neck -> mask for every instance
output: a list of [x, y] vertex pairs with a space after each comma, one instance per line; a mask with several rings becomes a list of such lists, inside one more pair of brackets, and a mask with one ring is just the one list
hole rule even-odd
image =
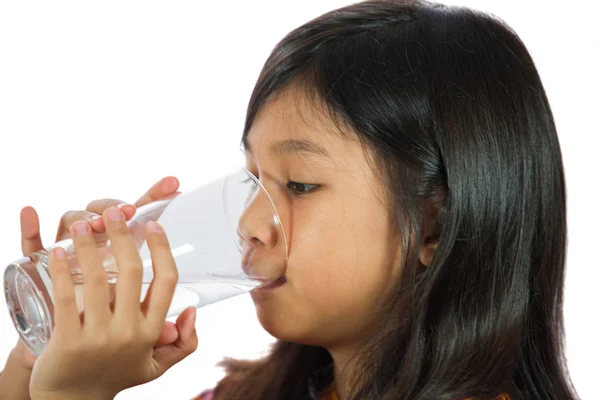
[[353, 356], [356, 350], [356, 346], [346, 346], [344, 347], [340, 347], [328, 349], [334, 363], [334, 378], [335, 388], [337, 395], [340, 400], [345, 400], [349, 398], [350, 391], [353, 385], [356, 381], [357, 361]]
[[[337, 394], [340, 400], [345, 400], [349, 399], [350, 391], [358, 384], [362, 384], [359, 379], [368, 378], [360, 369], [365, 367], [361, 363], [361, 351], [370, 351], [370, 344], [373, 340], [377, 340], [378, 334], [374, 332], [370, 332], [361, 337], [363, 339], [345, 343], [327, 346], [326, 348], [333, 360], [333, 368], [335, 388]], [[387, 328], [383, 328], [379, 333], [387, 332]]]
[[[340, 400], [348, 400], [351, 391], [357, 383], [362, 384], [358, 381], [366, 375], [361, 372], [360, 357], [361, 351], [370, 349], [370, 344], [392, 333], [397, 325], [392, 324], [378, 325], [374, 313], [372, 319], [365, 329], [362, 334], [349, 341], [336, 343], [325, 347], [333, 359], [334, 367], [334, 380], [336, 392]], [[377, 318], [389, 321], [390, 319], [389, 314], [385, 314]], [[396, 306], [388, 312], [392, 315], [402, 315], [396, 312]]]

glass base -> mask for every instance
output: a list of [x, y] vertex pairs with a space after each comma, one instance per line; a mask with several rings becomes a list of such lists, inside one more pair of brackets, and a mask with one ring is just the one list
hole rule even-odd
[[47, 304], [53, 304], [36, 264], [42, 261], [34, 255], [31, 258], [27, 257], [9, 265], [4, 272], [4, 288], [6, 301], [12, 321], [22, 341], [34, 355], [39, 356], [50, 339], [53, 325], [53, 316]]

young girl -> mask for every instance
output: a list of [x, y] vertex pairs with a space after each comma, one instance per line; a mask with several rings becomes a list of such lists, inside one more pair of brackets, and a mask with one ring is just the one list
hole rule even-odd
[[[200, 399], [291, 400], [317, 399], [390, 400], [496, 399], [566, 400], [578, 398], [569, 380], [564, 354], [562, 311], [566, 237], [565, 185], [559, 144], [551, 110], [533, 60], [517, 35], [498, 18], [473, 10], [414, 0], [365, 2], [334, 10], [294, 30], [277, 45], [266, 63], [250, 99], [243, 139], [248, 169], [260, 179], [280, 211], [289, 216], [289, 256], [283, 285], [251, 293], [261, 325], [278, 340], [266, 358], [256, 361], [225, 360], [227, 376]], [[33, 399], [110, 398], [123, 389], [150, 381], [195, 349], [197, 339], [193, 327], [193, 310], [185, 310], [175, 326], [163, 323], [177, 273], [161, 227], [151, 224], [147, 231], [157, 273], [150, 296], [139, 306], [139, 257], [131, 244], [124, 222], [134, 211], [96, 206], [95, 212], [104, 212], [102, 223], [113, 244], [121, 272], [113, 311], [107, 306], [106, 289], [91, 232], [104, 229], [79, 220], [71, 226], [79, 259], [88, 277], [85, 318], [81, 322], [74, 307], [72, 286], [62, 255], [54, 252], [51, 259], [56, 301], [56, 330], [31, 375], [30, 392]], [[249, 222], [239, 228], [247, 242], [252, 244], [257, 264], [282, 244], [276, 232]]]

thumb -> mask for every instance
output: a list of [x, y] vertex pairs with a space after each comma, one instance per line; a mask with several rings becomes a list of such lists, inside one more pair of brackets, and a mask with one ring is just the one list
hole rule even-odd
[[179, 333], [177, 327], [173, 322], [165, 321], [161, 330], [161, 332], [154, 346], [155, 347], [160, 347], [165, 345], [174, 343], [179, 337]]
[[20, 364], [24, 369], [31, 370], [33, 367], [37, 358], [27, 347], [21, 339], [19, 339], [14, 349], [14, 351], [17, 355], [18, 360]]
[[154, 348], [154, 358], [162, 368], [161, 374], [185, 358], [196, 350], [198, 345], [198, 339], [195, 326], [196, 318], [196, 308], [192, 306], [184, 310], [177, 319], [175, 324], [179, 335], [177, 339], [171, 344]]

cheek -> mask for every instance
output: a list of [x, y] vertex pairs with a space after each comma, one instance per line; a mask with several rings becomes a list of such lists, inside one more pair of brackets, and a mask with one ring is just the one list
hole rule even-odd
[[[345, 204], [344, 208], [339, 207], [319, 207], [311, 210], [310, 222], [295, 223], [293, 242], [288, 277], [301, 292], [304, 301], [313, 305], [327, 314], [343, 313], [365, 307], [372, 307], [390, 282], [391, 272], [390, 254], [392, 250], [387, 237], [387, 223], [382, 211], [375, 207], [365, 208], [363, 204]], [[342, 214], [343, 208], [348, 212]]]

